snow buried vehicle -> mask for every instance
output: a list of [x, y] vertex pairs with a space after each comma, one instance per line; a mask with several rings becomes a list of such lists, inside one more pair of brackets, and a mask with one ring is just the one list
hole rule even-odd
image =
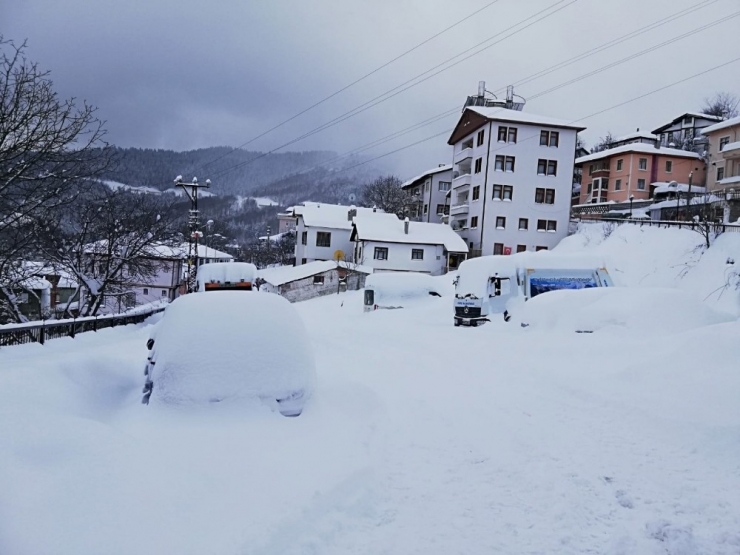
[[285, 416], [299, 416], [312, 393], [315, 381], [315, 366], [313, 353], [301, 318], [289, 302], [278, 295], [254, 292], [249, 295], [239, 291], [222, 291], [217, 294], [190, 294], [180, 297], [170, 304], [147, 342], [150, 353], [146, 364], [143, 403], [184, 405], [232, 402], [249, 399], [259, 399]]

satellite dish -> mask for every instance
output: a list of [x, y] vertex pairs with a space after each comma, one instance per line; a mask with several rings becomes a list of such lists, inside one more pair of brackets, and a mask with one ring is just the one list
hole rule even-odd
[[352, 192], [349, 196], [349, 200], [350, 202], [354, 202], [356, 199], [356, 195], [353, 193]]

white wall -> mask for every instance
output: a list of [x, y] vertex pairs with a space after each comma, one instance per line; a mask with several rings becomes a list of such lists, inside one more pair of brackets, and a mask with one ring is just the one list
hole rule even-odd
[[[296, 265], [302, 265], [302, 259], [306, 258], [306, 263], [318, 260], [334, 260], [334, 254], [337, 250], [341, 250], [350, 258], [353, 252], [353, 243], [350, 241], [351, 229], [344, 229], [317, 227], [305, 227], [303, 218], [299, 216], [296, 228], [296, 245], [295, 249], [296, 261]], [[331, 247], [316, 247], [317, 232], [327, 232], [331, 233]], [[302, 245], [302, 234], [307, 231], [307, 245]]]
[[[372, 267], [377, 271], [411, 271], [427, 273], [434, 275], [440, 275], [444, 273], [446, 265], [443, 246], [414, 244], [386, 243], [371, 241], [361, 241], [358, 246], [360, 250], [360, 265]], [[388, 260], [374, 260], [375, 247], [388, 247]], [[423, 260], [411, 260], [412, 249], [424, 249]]]
[[[576, 131], [530, 124], [498, 122], [494, 121], [477, 130], [455, 145], [454, 152], [458, 152], [463, 141], [476, 136], [480, 129], [485, 129], [486, 134], [483, 146], [474, 146], [472, 165], [479, 156], [483, 158], [482, 173], [473, 173], [468, 194], [469, 201], [468, 226], [474, 216], [478, 216], [478, 226], [460, 234], [468, 244], [473, 243], [472, 249], [480, 249], [483, 255], [493, 254], [494, 244], [501, 243], [515, 253], [518, 245], [525, 245], [528, 251], [540, 246], [551, 249], [567, 236], [575, 152]], [[517, 127], [517, 143], [498, 143], [497, 138], [499, 125]], [[495, 159], [496, 155], [515, 156], [515, 172], [495, 171]], [[557, 160], [557, 176], [537, 175], [538, 159]], [[496, 184], [513, 186], [513, 197], [511, 201], [492, 200], [493, 188]], [[559, 147], [540, 146], [539, 137], [542, 130], [559, 131]], [[555, 204], [535, 203], [535, 189], [540, 188], [555, 189]], [[556, 232], [539, 232], [536, 225], [539, 219], [557, 221]], [[530, 221], [528, 231], [519, 231], [519, 218], [526, 218]], [[496, 229], [496, 216], [506, 217], [505, 229]], [[480, 185], [480, 199], [472, 202], [472, 192], [475, 185]], [[459, 189], [454, 189], [452, 205], [459, 204], [456, 200]], [[456, 215], [451, 220], [464, 218]]]

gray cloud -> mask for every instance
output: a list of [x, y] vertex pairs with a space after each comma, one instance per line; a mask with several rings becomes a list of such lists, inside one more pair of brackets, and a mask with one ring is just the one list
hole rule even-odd
[[[490, 0], [375, 0], [295, 0], [195, 2], [166, 0], [117, 2], [109, 0], [0, 0], [0, 18], [6, 38], [29, 41], [29, 56], [50, 70], [60, 95], [83, 98], [98, 106], [112, 142], [125, 146], [184, 149], [215, 145], [239, 145], [357, 78], [485, 4]], [[485, 79], [489, 89], [498, 89], [616, 37], [701, 2], [697, 0], [625, 1], [580, 0], [562, 11], [441, 74], [356, 117], [288, 148], [292, 150], [327, 149], [346, 151], [457, 106]], [[567, 119], [585, 116], [732, 58], [732, 52], [717, 47], [740, 21], [736, 19], [529, 102], [526, 110]], [[556, 0], [500, 0], [497, 4], [289, 124], [248, 146], [256, 151], [274, 148], [387, 90], [550, 5]], [[720, 89], [740, 93], [740, 72], [732, 66], [585, 121], [587, 141], [593, 142], [608, 131], [617, 134], [653, 128], [685, 110], [699, 109], [703, 99]], [[689, 16], [516, 89], [525, 98], [739, 9], [737, 0], [717, 0]], [[444, 136], [386, 158], [403, 176], [450, 159]], [[455, 115], [367, 152], [376, 156], [449, 128], [455, 123]]]

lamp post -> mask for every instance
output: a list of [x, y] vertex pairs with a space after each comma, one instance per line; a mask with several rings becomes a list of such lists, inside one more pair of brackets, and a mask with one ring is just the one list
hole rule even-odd
[[634, 197], [634, 195], [630, 195], [629, 197], [630, 207], [629, 219], [632, 219], [633, 213], [633, 209], [632, 209]]
[[205, 259], [206, 257], [206, 264], [208, 261], [208, 252], [209, 242], [212, 241], [212, 235], [211, 233], [214, 222], [211, 218], [206, 223], [209, 235], [208, 236], [209, 240], [207, 241], [206, 242], [206, 253]]

